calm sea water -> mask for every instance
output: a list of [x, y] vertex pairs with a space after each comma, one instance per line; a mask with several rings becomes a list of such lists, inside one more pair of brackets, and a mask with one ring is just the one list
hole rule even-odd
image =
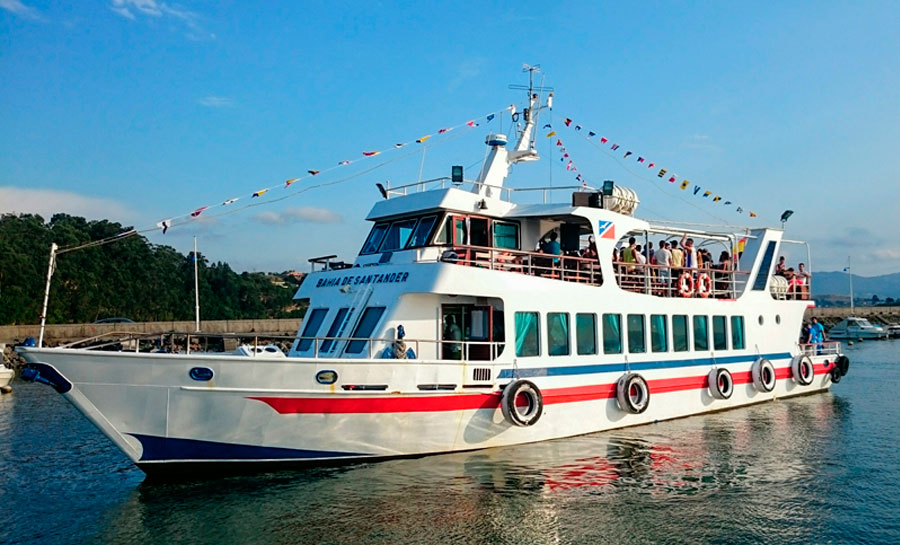
[[336, 468], [284, 472], [179, 484], [144, 483], [144, 476], [66, 402], [48, 387], [15, 382], [15, 393], [0, 397], [0, 543], [210, 543], [233, 544], [312, 543], [517, 543], [900, 543], [900, 340], [864, 343], [847, 349], [852, 362], [850, 374], [830, 393], [785, 400], [716, 414], [533, 445]]

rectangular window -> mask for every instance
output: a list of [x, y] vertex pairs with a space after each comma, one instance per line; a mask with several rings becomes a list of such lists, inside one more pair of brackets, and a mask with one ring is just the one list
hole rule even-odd
[[470, 244], [474, 246], [485, 247], [490, 246], [490, 239], [488, 229], [488, 219], [484, 218], [470, 218], [469, 222], [470, 232]]
[[416, 219], [407, 219], [393, 222], [390, 227], [387, 233], [380, 249], [381, 252], [392, 251], [400, 249], [405, 246], [411, 235], [416, 224]]
[[652, 352], [668, 352], [668, 345], [666, 317], [665, 315], [651, 315], [650, 320], [651, 348]]
[[318, 331], [327, 314], [328, 310], [327, 308], [319, 308], [312, 310], [306, 318], [306, 324], [301, 335], [302, 338], [298, 344], [297, 349], [299, 351], [308, 351], [313, 342], [313, 339]]
[[566, 313], [547, 313], [548, 344], [549, 356], [570, 355], [569, 336], [569, 315]]
[[332, 351], [337, 343], [333, 338], [338, 336], [338, 332], [340, 331], [349, 310], [348, 306], [343, 308], [339, 309], [326, 335], [327, 338], [322, 342], [321, 351], [324, 352], [328, 352]]
[[673, 348], [675, 352], [684, 352], [689, 350], [688, 316], [684, 315], [674, 315], [672, 318], [673, 340]]
[[369, 307], [365, 309], [360, 320], [351, 336], [355, 339], [347, 343], [346, 353], [355, 354], [361, 353], [385, 311], [386, 307]]
[[540, 352], [539, 338], [540, 340], [538, 312], [515, 312], [516, 342], [516, 355], [520, 357], [538, 356]]
[[389, 225], [388, 223], [381, 223], [374, 226], [367, 239], [360, 253], [362, 255], [374, 253], [376, 252], [381, 244]]
[[623, 351], [621, 325], [621, 315], [617, 314], [603, 314], [603, 332], [604, 354], [621, 354]]
[[708, 317], [706, 316], [693, 316], [694, 342], [694, 351], [704, 351], [709, 350]]
[[407, 247], [412, 248], [424, 246], [428, 242], [428, 238], [436, 221], [437, 216], [427, 216], [420, 219], [410, 240]]
[[519, 249], [519, 225], [515, 223], [511, 223], [498, 221], [493, 221], [493, 227], [494, 247], [515, 250]]
[[743, 316], [731, 316], [731, 322], [732, 344], [732, 349], [737, 350], [745, 349], [746, 345], [745, 339], [744, 322]]
[[644, 315], [637, 315], [631, 314], [627, 316], [628, 336], [628, 345], [630, 353], [641, 353], [646, 352], [645, 327]]
[[728, 350], [727, 341], [727, 321], [725, 316], [713, 316], [713, 345], [715, 350]]
[[576, 315], [576, 332], [577, 354], [582, 355], [592, 355], [597, 354], [596, 323], [596, 316], [593, 314], [584, 314], [580, 313]]
[[769, 276], [771, 273], [771, 267], [775, 251], [776, 244], [775, 241], [770, 241], [767, 247], [755, 279], [752, 289], [756, 291], [761, 291], [765, 289]]

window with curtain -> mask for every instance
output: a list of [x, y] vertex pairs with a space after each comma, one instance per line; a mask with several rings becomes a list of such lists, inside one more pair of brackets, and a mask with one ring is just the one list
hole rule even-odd
[[499, 221], [493, 221], [493, 228], [494, 247], [499, 248], [515, 250], [519, 249], [519, 224]]
[[727, 350], [728, 346], [727, 343], [727, 321], [725, 316], [713, 316], [713, 345], [715, 350]]
[[300, 340], [297, 346], [297, 351], [304, 351], [309, 350], [313, 342], [313, 339], [318, 331], [327, 314], [328, 310], [327, 308], [317, 308], [310, 312], [306, 319], [306, 324], [301, 335], [304, 338]]
[[570, 355], [569, 336], [569, 315], [566, 313], [547, 313], [547, 319], [548, 351], [550, 356]]
[[677, 352], [684, 352], [689, 350], [688, 316], [684, 315], [674, 315], [672, 318], [673, 342], [673, 349]]
[[694, 351], [704, 351], [709, 350], [709, 343], [708, 320], [708, 316], [693, 316], [694, 342]]
[[516, 342], [516, 355], [520, 357], [538, 356], [540, 354], [539, 335], [539, 324], [538, 313], [534, 312], [515, 312]]
[[603, 331], [604, 353], [609, 354], [621, 354], [623, 351], [621, 325], [621, 315], [617, 314], [603, 314]]
[[731, 316], [732, 349], [737, 350], [746, 348], [744, 326], [744, 320], [743, 316]]
[[328, 352], [332, 351], [337, 343], [335, 340], [329, 339], [337, 336], [349, 310], [348, 306], [339, 309], [326, 335], [327, 338], [322, 342], [321, 351], [324, 352]]
[[666, 315], [651, 315], [650, 320], [651, 348], [652, 352], [664, 352], [668, 351], [668, 345], [666, 321]]
[[347, 353], [356, 354], [361, 353], [385, 311], [386, 307], [369, 307], [365, 309], [360, 320], [351, 336], [354, 340], [349, 341], [346, 350]]
[[596, 316], [593, 314], [586, 314], [580, 313], [576, 315], [576, 334], [577, 354], [582, 355], [592, 355], [597, 354], [596, 323]]
[[644, 315], [629, 314], [627, 318], [628, 338], [629, 353], [641, 353], [646, 352], [645, 327]]

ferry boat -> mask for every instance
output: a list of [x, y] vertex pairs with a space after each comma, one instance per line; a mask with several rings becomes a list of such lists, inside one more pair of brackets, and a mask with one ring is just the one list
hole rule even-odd
[[865, 340], [876, 339], [884, 339], [888, 338], [888, 332], [882, 326], [874, 325], [865, 318], [855, 317], [848, 317], [837, 324], [828, 331], [828, 337], [831, 339]]
[[[475, 180], [466, 179], [461, 167], [450, 168], [450, 177], [382, 189], [382, 197], [367, 215], [373, 225], [351, 265], [318, 258], [294, 298], [308, 302], [308, 313], [286, 353], [274, 347], [241, 347], [234, 354], [190, 353], [178, 354], [37, 347], [17, 349], [29, 363], [25, 377], [54, 386], [146, 473], [297, 462], [329, 463], [434, 454], [531, 443], [678, 418], [823, 391], [841, 379], [850, 364], [839, 343], [797, 344], [809, 292], [787, 293], [773, 279], [774, 258], [787, 243], [780, 228], [706, 229], [643, 220], [634, 215], [639, 203], [636, 192], [608, 181], [601, 190], [579, 187], [511, 188], [506, 182], [511, 166], [539, 160], [533, 139], [539, 116], [551, 105], [540, 89], [532, 89], [511, 135], [488, 134], [486, 158]], [[740, 238], [747, 242], [731, 266], [720, 269], [638, 263], [631, 241], [679, 241], [689, 253], [699, 247], [731, 252]]]

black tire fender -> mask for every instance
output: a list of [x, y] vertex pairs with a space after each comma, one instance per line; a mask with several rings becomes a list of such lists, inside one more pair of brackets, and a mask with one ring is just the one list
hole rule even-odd
[[525, 427], [535, 424], [541, 417], [543, 410], [543, 404], [542, 395], [538, 387], [532, 382], [520, 379], [510, 383], [504, 388], [501, 400], [501, 410], [507, 421], [516, 426]]

